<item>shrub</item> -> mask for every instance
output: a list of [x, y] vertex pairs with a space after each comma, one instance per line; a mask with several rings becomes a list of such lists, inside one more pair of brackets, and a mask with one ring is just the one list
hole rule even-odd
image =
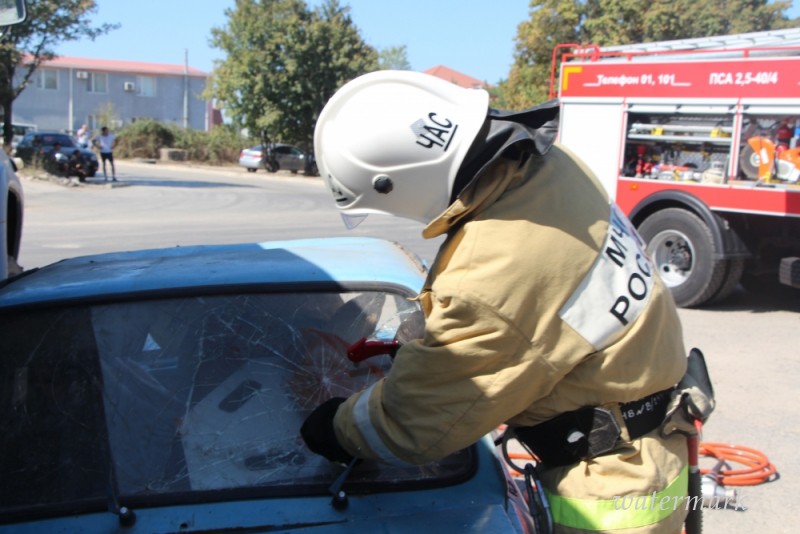
[[117, 137], [117, 145], [114, 152], [121, 158], [159, 158], [159, 148], [170, 147], [174, 144], [175, 134], [172, 128], [153, 120], [145, 119], [129, 124], [122, 128]]
[[121, 158], [141, 158], [158, 159], [160, 148], [174, 148], [186, 150], [188, 160], [219, 165], [237, 162], [242, 147], [250, 146], [251, 142], [234, 128], [228, 125], [215, 126], [210, 132], [182, 128], [173, 124], [163, 124], [147, 118], [127, 125], [118, 133], [118, 142], [115, 152]]

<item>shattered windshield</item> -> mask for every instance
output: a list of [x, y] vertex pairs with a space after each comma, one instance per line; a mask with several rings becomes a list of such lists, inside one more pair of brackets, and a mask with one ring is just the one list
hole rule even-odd
[[[0, 318], [0, 344], [4, 418], [3, 457], [0, 461], [2, 511], [83, 500], [160, 502], [159, 497], [180, 495], [189, 498], [200, 492], [249, 489], [263, 494], [316, 493], [340, 474], [341, 467], [307, 451], [299, 435], [299, 427], [312, 409], [325, 400], [362, 390], [389, 373], [392, 357], [380, 354], [356, 365], [347, 358], [347, 348], [360, 339], [407, 341], [420, 336], [423, 320], [417, 304], [398, 294], [370, 291], [195, 296], [9, 313]], [[356, 491], [384, 491], [410, 482], [428, 484], [463, 477], [473, 464], [468, 449], [427, 467], [404, 468], [364, 462], [347, 480]]]

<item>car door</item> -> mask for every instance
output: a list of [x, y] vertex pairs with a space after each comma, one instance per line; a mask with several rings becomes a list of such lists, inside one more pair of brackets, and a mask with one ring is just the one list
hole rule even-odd
[[15, 156], [20, 158], [26, 163], [30, 162], [32, 158], [33, 148], [33, 135], [25, 135], [19, 142], [16, 147], [15, 152]]
[[280, 168], [286, 170], [295, 171], [293, 172], [303, 170], [304, 166], [304, 161], [302, 152], [295, 147], [287, 145], [282, 145], [277, 147], [276, 147], [274, 152]]

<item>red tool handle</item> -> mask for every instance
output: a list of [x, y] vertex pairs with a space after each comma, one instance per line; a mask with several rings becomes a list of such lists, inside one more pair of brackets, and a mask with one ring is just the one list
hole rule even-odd
[[365, 337], [359, 340], [349, 347], [347, 351], [348, 359], [354, 362], [360, 362], [377, 355], [389, 354], [393, 356], [399, 347], [399, 341], [395, 340], [389, 341], [369, 340]]

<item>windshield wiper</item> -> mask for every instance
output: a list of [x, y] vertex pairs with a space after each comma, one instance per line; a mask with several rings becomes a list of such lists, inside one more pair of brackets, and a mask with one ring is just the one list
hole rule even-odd
[[342, 489], [343, 485], [352, 472], [355, 467], [361, 460], [357, 458], [353, 458], [350, 462], [329, 488], [332, 498], [331, 505], [338, 510], [343, 510], [347, 508], [348, 504], [348, 497], [345, 491]]

